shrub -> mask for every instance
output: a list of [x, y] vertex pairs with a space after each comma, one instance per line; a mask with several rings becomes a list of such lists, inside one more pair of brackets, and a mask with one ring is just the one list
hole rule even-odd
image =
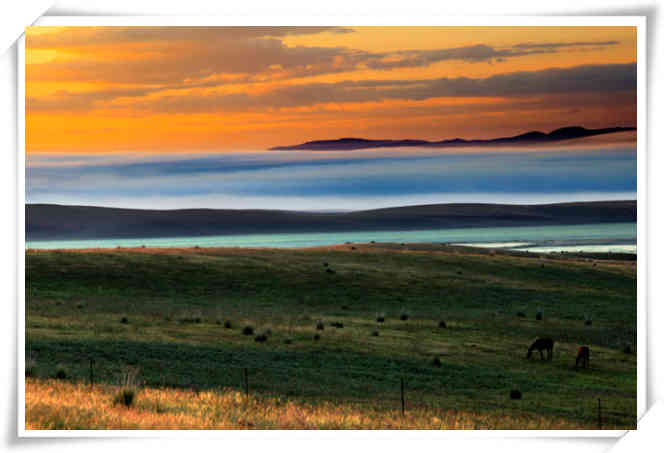
[[632, 349], [630, 345], [625, 345], [623, 349], [623, 352], [626, 354], [630, 354], [632, 353]]
[[335, 274], [337, 272], [332, 269], [328, 267], [326, 270], [327, 273], [331, 274]]
[[62, 365], [58, 365], [56, 369], [56, 371], [55, 375], [56, 379], [60, 379], [62, 380], [67, 378], [67, 372], [66, 368]]
[[343, 310], [348, 310], [351, 308], [347, 305], [342, 305], [341, 308]]
[[344, 324], [340, 322], [333, 322], [329, 324], [333, 327], [339, 328], [343, 328], [344, 326]]
[[400, 313], [400, 315], [399, 319], [403, 321], [405, 321], [409, 319], [410, 315], [407, 311], [402, 309]]
[[255, 337], [255, 342], [257, 342], [262, 343], [267, 341], [267, 335], [263, 334], [260, 334]]
[[537, 310], [535, 319], [537, 320], [541, 320], [543, 319], [543, 315], [542, 310], [538, 308]]
[[126, 407], [130, 407], [133, 405], [136, 393], [136, 390], [133, 388], [122, 388], [116, 395], [113, 400], [114, 404], [118, 405], [118, 404], [122, 405]]
[[385, 320], [385, 313], [380, 312], [382, 313], [377, 313], [376, 317], [376, 321], [379, 323], [383, 323]]
[[526, 317], [526, 314], [523, 312], [517, 312], [516, 315], [517, 317], [524, 318]]
[[328, 267], [329, 265], [329, 263], [328, 262], [324, 262], [323, 265], [324, 267]]
[[318, 320], [316, 323], [316, 330], [324, 330], [324, 324], [322, 320]]
[[84, 304], [80, 303], [78, 305], [77, 303], [77, 307], [78, 309], [82, 309], [84, 308]]
[[514, 389], [510, 391], [510, 398], [514, 400], [521, 399], [522, 397], [522, 392], [516, 389]]
[[592, 316], [588, 315], [589, 314], [584, 314], [584, 323], [587, 327], [588, 326], [592, 325]]
[[228, 329], [228, 328], [232, 328], [232, 324], [231, 321], [227, 320], [224, 323], [224, 327]]
[[436, 367], [441, 367], [442, 365], [442, 363], [439, 357], [435, 357], [432, 361], [432, 365]]
[[284, 339], [284, 344], [288, 344], [288, 345], [293, 343], [293, 340], [291, 338], [288, 338]]
[[438, 324], [438, 327], [441, 328], [447, 328], [446, 322], [444, 320], [440, 320]]
[[126, 317], [122, 317], [120, 321], [123, 324], [128, 324], [128, 318]]
[[252, 335], [254, 332], [254, 330], [252, 326], [248, 325], [244, 327], [242, 331], [243, 335]]
[[379, 336], [379, 332], [377, 330], [373, 330], [375, 331], [372, 331], [371, 336], [377, 337]]
[[319, 334], [315, 334], [313, 337], [313, 340], [316, 341], [320, 340], [321, 336]]

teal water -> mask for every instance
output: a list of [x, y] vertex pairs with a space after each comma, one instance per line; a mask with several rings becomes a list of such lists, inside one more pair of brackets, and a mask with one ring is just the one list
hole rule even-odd
[[77, 249], [82, 248], [151, 247], [250, 247], [295, 248], [323, 246], [353, 242], [366, 243], [372, 241], [379, 242], [418, 243], [441, 242], [499, 246], [506, 243], [505, 247], [515, 247], [508, 243], [525, 242], [529, 247], [546, 246], [550, 252], [557, 247], [573, 246], [583, 247], [576, 242], [590, 241], [592, 246], [632, 245], [636, 245], [636, 223], [607, 223], [607, 224], [518, 227], [440, 229], [407, 231], [374, 231], [327, 233], [301, 233], [267, 234], [157, 238], [103, 239], [52, 241], [26, 241], [26, 249]]

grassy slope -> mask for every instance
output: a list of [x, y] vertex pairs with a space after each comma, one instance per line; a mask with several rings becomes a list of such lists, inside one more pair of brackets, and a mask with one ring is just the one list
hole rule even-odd
[[[242, 368], [249, 367], [251, 393], [261, 396], [286, 398], [299, 404], [349, 404], [387, 413], [399, 408], [399, 379], [405, 377], [408, 408], [439, 413], [453, 409], [495, 418], [562, 420], [560, 426], [595, 428], [597, 397], [602, 399], [605, 426], [634, 427], [636, 407], [636, 357], [621, 350], [636, 339], [636, 272], [634, 262], [554, 260], [459, 252], [451, 246], [429, 250], [360, 245], [308, 250], [183, 249], [150, 249], [77, 252], [26, 252], [27, 354], [36, 359], [35, 374], [38, 378], [52, 377], [60, 363], [73, 381], [87, 379], [89, 358], [95, 358], [97, 379], [112, 383], [125, 365], [139, 366], [146, 386], [194, 387], [199, 389], [242, 388]], [[525, 349], [537, 336], [552, 336], [557, 342], [553, 362], [525, 361]], [[574, 371], [574, 352], [582, 343], [591, 346], [591, 370]], [[263, 345], [240, 331], [246, 323], [273, 333]], [[524, 396], [520, 402], [508, 399], [511, 388], [520, 388]], [[408, 322], [397, 319], [402, 308], [411, 312]], [[533, 319], [537, 306], [545, 313], [543, 322]], [[376, 312], [386, 312], [385, 324], [375, 322]], [[326, 321], [324, 332], [314, 330], [317, 319]], [[593, 325], [584, 326], [585, 313], [593, 314]], [[343, 330], [328, 326], [333, 320], [345, 323]], [[328, 262], [337, 273], [326, 273], [322, 262]], [[431, 366], [433, 357], [440, 357], [442, 367]], [[234, 324], [230, 330], [217, 323], [227, 320]], [[448, 323], [448, 329], [437, 328], [440, 318]], [[200, 316], [201, 323], [182, 321]], [[527, 318], [515, 317], [517, 311], [526, 312]], [[321, 333], [321, 341], [313, 341], [314, 333]], [[126, 315], [129, 324], [119, 322]]]

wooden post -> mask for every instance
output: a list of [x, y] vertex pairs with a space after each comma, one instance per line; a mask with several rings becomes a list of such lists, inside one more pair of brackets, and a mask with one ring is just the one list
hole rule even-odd
[[92, 357], [89, 362], [89, 373], [90, 383], [91, 389], [94, 385], [94, 367], [95, 361]]
[[601, 401], [598, 397], [598, 424], [599, 430], [602, 430], [602, 426], [601, 407]]
[[248, 369], [246, 368], [244, 368], [244, 378], [245, 394], [248, 399], [249, 393], [248, 372]]
[[400, 388], [401, 392], [401, 407], [402, 417], [405, 413], [405, 406], [404, 387], [404, 380], [402, 376], [401, 380], [401, 384]]

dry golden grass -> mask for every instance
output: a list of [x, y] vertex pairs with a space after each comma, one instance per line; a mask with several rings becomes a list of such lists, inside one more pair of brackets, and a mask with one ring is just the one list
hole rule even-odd
[[251, 397], [247, 400], [243, 394], [233, 390], [207, 391], [143, 388], [138, 391], [134, 405], [129, 408], [112, 402], [120, 387], [104, 385], [91, 388], [87, 385], [60, 381], [28, 378], [26, 382], [26, 430], [125, 429], [402, 429], [542, 429], [596, 429], [563, 419], [526, 416], [520, 417], [508, 416], [497, 413], [481, 414], [452, 410], [443, 412], [420, 408], [409, 409], [403, 417], [398, 409], [385, 410], [353, 404], [333, 404], [328, 402], [305, 404], [277, 397]]

